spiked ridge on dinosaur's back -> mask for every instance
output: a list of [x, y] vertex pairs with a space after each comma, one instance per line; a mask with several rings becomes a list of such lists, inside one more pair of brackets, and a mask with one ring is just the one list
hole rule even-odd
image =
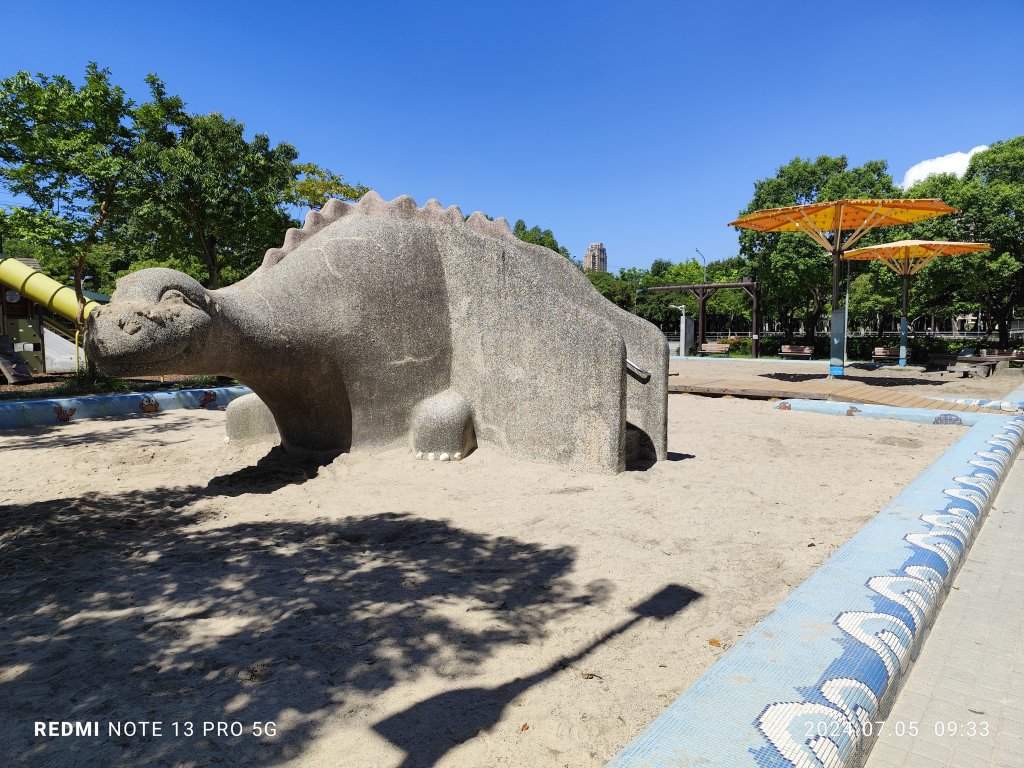
[[491, 220], [478, 211], [465, 218], [458, 206], [443, 207], [438, 200], [432, 198], [420, 209], [411, 196], [403, 195], [386, 202], [375, 192], [371, 190], [361, 197], [357, 203], [348, 203], [335, 198], [330, 199], [320, 211], [309, 211], [301, 229], [289, 228], [286, 232], [284, 242], [280, 248], [269, 248], [259, 269], [271, 268], [307, 240], [325, 227], [347, 215], [358, 214], [410, 219], [414, 218], [441, 223], [457, 224], [461, 223], [478, 234], [498, 238], [515, 238], [507, 221], [501, 217]]

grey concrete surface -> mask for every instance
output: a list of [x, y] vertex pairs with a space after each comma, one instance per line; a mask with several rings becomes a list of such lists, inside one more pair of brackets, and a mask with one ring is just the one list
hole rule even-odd
[[[418, 407], [446, 390], [467, 402], [474, 440], [520, 458], [599, 471], [620, 471], [626, 464], [626, 426], [639, 433], [640, 458], [666, 459], [668, 344], [659, 329], [605, 300], [571, 262], [548, 249], [518, 241], [502, 219], [491, 221], [478, 212], [465, 219], [457, 207], [444, 208], [433, 199], [420, 209], [409, 196], [386, 202], [371, 192], [354, 205], [335, 200], [308, 215], [302, 230], [289, 229], [283, 247], [269, 250], [259, 270], [231, 287], [208, 291], [186, 275], [166, 269], [146, 269], [121, 279], [109, 305], [94, 311], [88, 319], [86, 349], [102, 371], [114, 374], [177, 373], [230, 375], [252, 388], [273, 415], [285, 452], [331, 454], [352, 450], [371, 452], [405, 445], [421, 453], [451, 454], [452, 435], [467, 432], [448, 423], [451, 412]], [[447, 436], [432, 447], [430, 435]], [[430, 423], [432, 412], [445, 423]]]
[[1024, 460], [1018, 457], [1003, 485], [984, 524], [950, 592], [867, 761], [866, 768], [1024, 768], [1024, 530]]

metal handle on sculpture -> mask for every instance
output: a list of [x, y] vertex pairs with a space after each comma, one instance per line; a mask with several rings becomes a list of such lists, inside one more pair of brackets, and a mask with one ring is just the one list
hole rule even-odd
[[651, 377], [651, 373], [647, 370], [637, 365], [627, 358], [626, 363], [627, 370], [632, 373], [646, 383]]

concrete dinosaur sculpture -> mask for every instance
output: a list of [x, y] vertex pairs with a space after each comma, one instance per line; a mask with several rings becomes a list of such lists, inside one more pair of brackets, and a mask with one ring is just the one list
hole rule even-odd
[[[374, 452], [406, 444], [419, 456], [459, 460], [479, 442], [520, 458], [593, 470], [621, 471], [630, 453], [649, 460], [666, 458], [668, 344], [659, 329], [605, 300], [571, 262], [547, 249], [517, 240], [503, 219], [491, 221], [478, 212], [465, 219], [457, 207], [444, 208], [434, 199], [421, 208], [407, 195], [388, 202], [371, 192], [354, 205], [335, 200], [308, 215], [301, 230], [289, 229], [282, 248], [268, 250], [261, 267], [242, 281], [220, 290], [207, 290], [186, 274], [167, 269], [145, 269], [122, 278], [109, 304], [88, 316], [86, 351], [102, 371], [115, 375], [182, 373], [228, 375], [248, 385], [273, 416], [285, 452], [331, 455], [351, 450]], [[256, 398], [229, 413], [228, 429], [245, 430]]]

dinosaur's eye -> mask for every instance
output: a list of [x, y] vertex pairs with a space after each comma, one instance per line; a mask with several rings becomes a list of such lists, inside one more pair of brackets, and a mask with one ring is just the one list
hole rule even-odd
[[160, 295], [160, 301], [168, 300], [181, 302], [198, 309], [195, 303], [190, 298], [180, 291], [176, 289], [167, 289]]

